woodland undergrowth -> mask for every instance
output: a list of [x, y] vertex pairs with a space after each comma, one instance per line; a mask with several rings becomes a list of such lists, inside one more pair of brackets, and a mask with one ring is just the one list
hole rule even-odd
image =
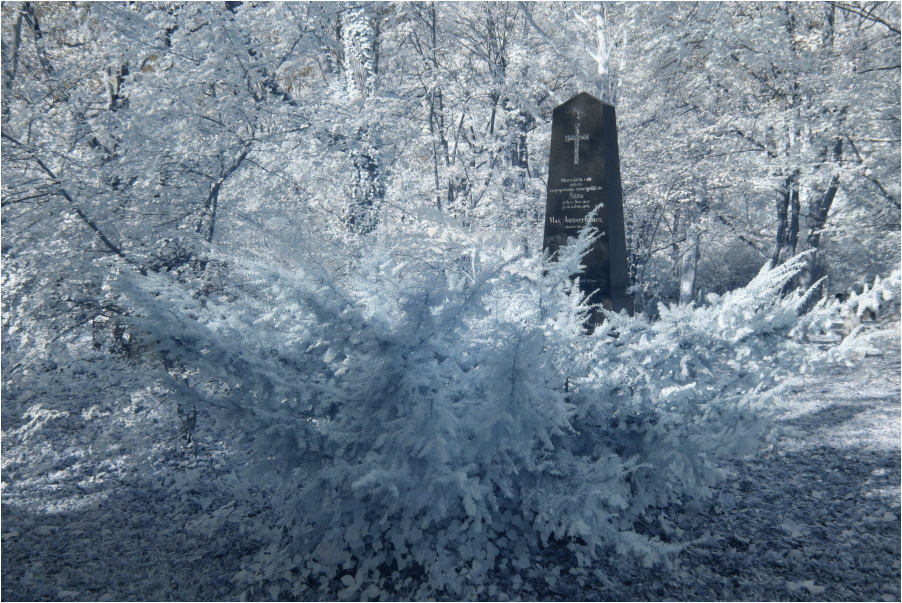
[[304, 272], [289, 271], [244, 258], [215, 257], [236, 285], [213, 293], [170, 272], [118, 275], [105, 284], [110, 303], [127, 310], [121, 319], [145, 355], [143, 369], [186, 408], [203, 406], [238, 425], [246, 440], [248, 476], [278, 491], [279, 526], [233, 580], [250, 598], [337, 599], [484, 599], [553, 593], [562, 578], [581, 585], [600, 580], [592, 562], [605, 554], [627, 555], [646, 565], [664, 563], [692, 543], [649, 536], [638, 526], [656, 521], [661, 509], [710, 501], [724, 476], [722, 460], [758, 450], [774, 435], [771, 419], [779, 410], [785, 375], [814, 370], [874, 344], [878, 334], [857, 331], [828, 353], [806, 342], [808, 333], [826, 329], [846, 314], [898, 304], [899, 272], [845, 301], [811, 302], [816, 290], [786, 292], [786, 286], [808, 261], [804, 254], [774, 269], [764, 269], [745, 288], [689, 306], [661, 306], [658, 320], [608, 313], [602, 326], [588, 336], [582, 326], [589, 310], [573, 276], [596, 233], [587, 229], [554, 259], [530, 252], [500, 236], [473, 232], [439, 213], [430, 213], [404, 234], [374, 234], [367, 254], [352, 268], [335, 269], [309, 248]]

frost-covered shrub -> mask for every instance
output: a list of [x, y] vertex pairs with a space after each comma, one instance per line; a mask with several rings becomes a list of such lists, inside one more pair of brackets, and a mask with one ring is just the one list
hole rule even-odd
[[[860, 293], [852, 292], [842, 301], [823, 298], [812, 311], [800, 319], [796, 328], [797, 332], [814, 332], [827, 333], [836, 332], [842, 324], [844, 337], [842, 343], [823, 354], [826, 361], [848, 361], [852, 358], [860, 358], [870, 353], [879, 353], [882, 346], [888, 340], [898, 340], [900, 336], [899, 328], [900, 290], [902, 290], [902, 274], [897, 268], [886, 278], [875, 277], [873, 285], [865, 285]], [[869, 311], [880, 323], [889, 322], [888, 328], [874, 329], [861, 323], [861, 318]], [[856, 325], [851, 331], [845, 332], [845, 326]]]
[[706, 307], [661, 307], [658, 321], [611, 314], [592, 337], [582, 334], [586, 308], [573, 279], [592, 233], [584, 232], [553, 264], [498, 236], [470, 232], [440, 215], [430, 215], [403, 235], [375, 237], [369, 255], [346, 275], [330, 274], [309, 250], [308, 272], [290, 274], [245, 262], [247, 294], [215, 299], [188, 295], [159, 275], [118, 285], [121, 297], [170, 365], [179, 364], [188, 379], [169, 381], [176, 394], [234, 414], [256, 447], [257, 474], [279, 493], [276, 502], [282, 521], [265, 546], [235, 578], [254, 596], [357, 599], [496, 598], [502, 594], [546, 592], [562, 575], [580, 585], [592, 578], [593, 560], [614, 551], [651, 564], [684, 545], [641, 535], [635, 525], [653, 520], [655, 509], [709, 497], [721, 478], [717, 458], [753, 450], [770, 429], [767, 418], [779, 402], [781, 374], [802, 369], [811, 356], [798, 337], [815, 319], [798, 320], [807, 300], [804, 291], [783, 295], [784, 286], [804, 264], [804, 256], [758, 276], [745, 288], [710, 300]]

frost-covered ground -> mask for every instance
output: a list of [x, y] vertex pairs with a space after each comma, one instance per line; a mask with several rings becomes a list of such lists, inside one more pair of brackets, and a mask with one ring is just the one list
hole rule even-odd
[[613, 562], [610, 573], [618, 577], [600, 593], [600, 598], [624, 600], [701, 600], [900, 601], [900, 361], [898, 341], [880, 354], [855, 362], [853, 367], [835, 367], [826, 374], [795, 378], [792, 395], [786, 398], [785, 424], [795, 430], [772, 447], [747, 460], [735, 462], [730, 480], [712, 508], [696, 514], [685, 508], [666, 518], [687, 535], [705, 539], [679, 556], [675, 568], [651, 571]]
[[[68, 391], [47, 385], [53, 396], [17, 396], [13, 402], [33, 411], [15, 424], [6, 418], [3, 426], [2, 519], [2, 599], [7, 600], [233, 600], [242, 597], [231, 580], [241, 569], [241, 560], [270, 540], [274, 501], [264, 489], [248, 488], [231, 455], [232, 434], [202, 411], [196, 420], [195, 452], [178, 442], [179, 421], [175, 401], [156, 395], [151, 385], [124, 379], [116, 391], [100, 386], [111, 378], [88, 366]], [[823, 374], [795, 378], [782, 423], [791, 430], [775, 445], [733, 465], [730, 478], [711, 506], [664, 510], [646, 530], [669, 540], [699, 539], [667, 567], [645, 569], [624, 558], [611, 558], [598, 567], [599, 583], [580, 589], [563, 575], [527, 590], [504, 592], [512, 598], [552, 600], [900, 600], [900, 353], [898, 340], [885, 350]]]

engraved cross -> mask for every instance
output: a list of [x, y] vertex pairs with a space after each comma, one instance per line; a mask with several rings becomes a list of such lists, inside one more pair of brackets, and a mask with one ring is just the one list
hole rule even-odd
[[574, 165], [579, 165], [579, 145], [580, 141], [589, 140], [589, 134], [580, 134], [580, 122], [577, 120], [575, 128], [575, 135], [566, 135], [564, 140], [568, 142], [573, 141], [574, 143]]

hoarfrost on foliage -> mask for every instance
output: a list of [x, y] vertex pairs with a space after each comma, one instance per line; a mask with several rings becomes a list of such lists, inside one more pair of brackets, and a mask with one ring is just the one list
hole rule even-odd
[[[611, 314], [592, 337], [581, 332], [586, 309], [572, 278], [594, 233], [586, 229], [554, 264], [445, 220], [439, 229], [433, 215], [417, 237], [380, 240], [355, 273], [339, 276], [322, 269], [287, 273], [249, 260], [230, 259], [257, 294], [201, 303], [166, 274], [124, 275], [112, 284], [118, 302], [129, 309], [149, 355], [140, 367], [86, 351], [77, 373], [59, 371], [39, 377], [58, 410], [35, 406], [4, 434], [4, 519], [17, 528], [6, 542], [17, 558], [63, 528], [33, 513], [67, 511], [73, 525], [130, 512], [133, 504], [158, 508], [176, 523], [148, 536], [136, 520], [116, 527], [121, 555], [134, 556], [132, 540], [150, 539], [161, 553], [147, 568], [178, 558], [200, 564], [214, 592], [258, 598], [430, 598], [624, 596], [656, 599], [659, 586], [636, 587], [627, 577], [656, 566], [670, 572], [687, 593], [710, 596], [678, 578], [686, 563], [700, 563], [715, 590], [726, 570], [705, 555], [736, 540], [743, 551], [759, 551], [775, 526], [788, 541], [823, 539], [836, 523], [816, 527], [789, 502], [768, 517], [759, 514], [796, 491], [768, 481], [772, 471], [788, 484], [801, 483], [785, 460], [800, 452], [811, 462], [832, 463], [837, 450], [869, 454], [843, 436], [892, 411], [877, 404], [849, 422], [836, 415], [846, 431], [816, 431], [820, 415], [799, 396], [826, 367], [865, 361], [875, 348], [898, 346], [896, 330], [859, 332], [839, 345], [817, 346], [820, 329], [861, 301], [822, 303], [799, 318], [810, 297], [806, 291], [782, 293], [806, 257], [760, 273], [746, 288], [697, 306], [660, 308], [658, 321]], [[861, 505], [880, 522], [898, 514], [897, 473], [873, 474]], [[51, 595], [39, 565], [12, 580], [30, 597]], [[808, 574], [781, 578], [780, 588], [811, 593]], [[81, 577], [67, 591], [95, 597], [103, 586]], [[862, 543], [875, 542], [869, 518], [850, 524]], [[110, 590], [125, 594], [118, 571], [104, 560]], [[746, 592], [774, 592], [776, 581], [758, 576]], [[898, 273], [861, 295], [897, 291]], [[182, 440], [189, 408], [200, 408], [192, 438]], [[186, 576], [174, 578], [173, 596], [195, 593]], [[78, 552], [92, 548], [97, 539], [78, 527]], [[23, 382], [10, 401], [27, 400], [32, 390]], [[796, 562], [799, 554], [774, 559], [772, 550], [765, 562]], [[819, 453], [792, 448], [800, 437]], [[66, 503], [90, 496], [89, 506]], [[40, 464], [24, 460], [39, 452]]]

